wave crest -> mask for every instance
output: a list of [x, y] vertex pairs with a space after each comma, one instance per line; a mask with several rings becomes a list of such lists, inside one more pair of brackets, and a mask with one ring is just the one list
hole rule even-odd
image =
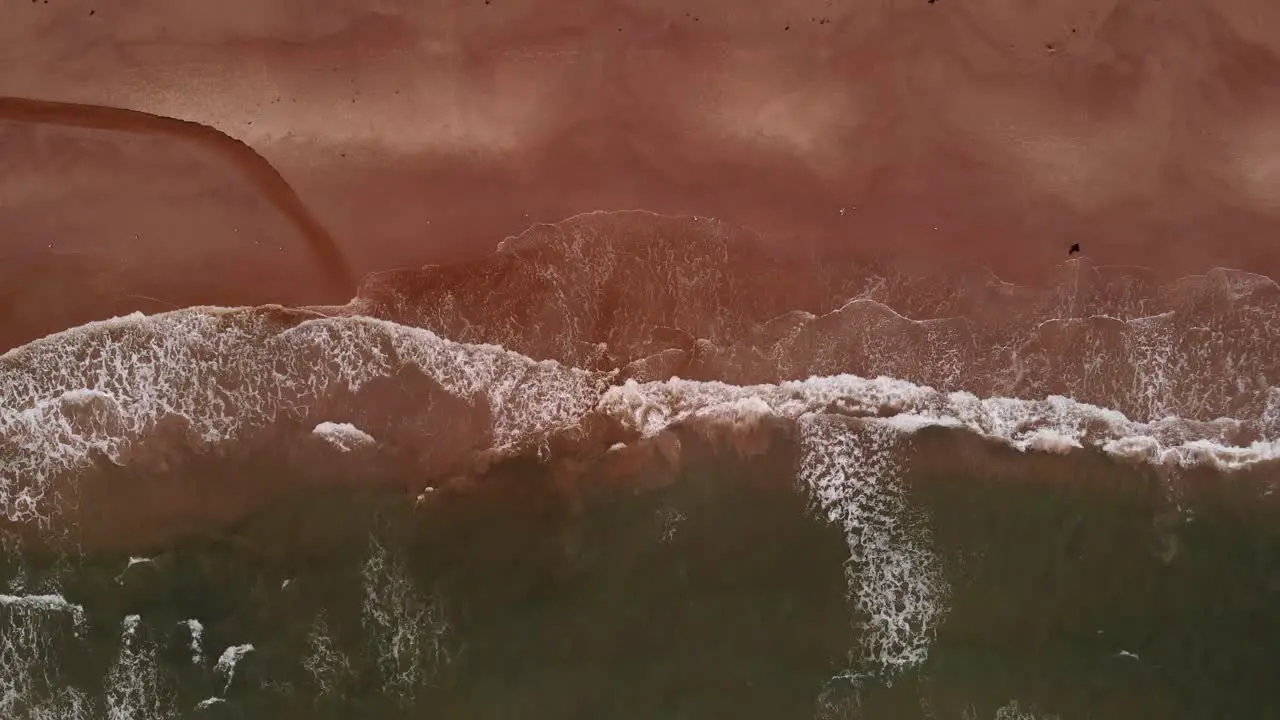
[[427, 329], [460, 342], [497, 344], [531, 357], [600, 370], [628, 369], [655, 380], [672, 375], [740, 384], [772, 383], [840, 373], [892, 376], [945, 390], [965, 390], [980, 396], [1036, 398], [1057, 394], [1120, 410], [1130, 417], [1147, 421], [1170, 415], [1201, 420], [1229, 417], [1268, 423], [1268, 434], [1280, 434], [1264, 411], [1274, 403], [1272, 383], [1280, 374], [1280, 288], [1268, 277], [1222, 268], [1163, 284], [1143, 268], [1099, 267], [1079, 259], [1062, 265], [1052, 283], [1041, 288], [1011, 286], [979, 267], [909, 268], [890, 258], [811, 257], [769, 250], [761, 238], [708, 218], [670, 217], [640, 212], [598, 212], [532, 228], [484, 259], [461, 265], [372, 275], [351, 304], [332, 313], [373, 316]]
[[[864, 646], [850, 671], [892, 674], [921, 662], [947, 606], [948, 589], [932, 549], [928, 519], [908, 505], [902, 490], [902, 438], [927, 427], [958, 429], [1029, 452], [1091, 451], [1168, 468], [1204, 465], [1235, 471], [1280, 458], [1280, 389], [1269, 384], [1280, 368], [1280, 291], [1266, 278], [1222, 270], [1160, 286], [1138, 271], [1067, 264], [1060, 282], [1048, 289], [1014, 288], [982, 273], [920, 274], [877, 263], [841, 264], [767, 253], [748, 235], [712, 220], [603, 212], [535, 228], [477, 264], [374, 275], [348, 307], [309, 310], [200, 308], [91, 323], [0, 355], [0, 511], [8, 522], [47, 530], [73, 511], [78, 478], [101, 466], [163, 470], [192, 453], [226, 453], [293, 439], [360, 462], [388, 451], [408, 461], [422, 486], [483, 473], [493, 461], [522, 456], [565, 467], [633, 467], [653, 460], [679, 467], [689, 436], [752, 456], [783, 435], [798, 447], [795, 471], [819, 515], [842, 527], [849, 549], [849, 594], [863, 624]], [[397, 613], [426, 624], [410, 643], [412, 653], [444, 663], [434, 607], [368, 607], [387, 684], [417, 687], [428, 680], [398, 665]], [[394, 585], [386, 563], [368, 571]]]

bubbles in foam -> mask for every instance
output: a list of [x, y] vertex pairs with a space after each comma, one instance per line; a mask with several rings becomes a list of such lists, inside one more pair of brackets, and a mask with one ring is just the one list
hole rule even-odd
[[558, 223], [536, 225], [516, 238], [508, 238], [494, 255], [467, 264], [379, 274], [364, 284], [351, 310], [425, 328], [466, 343], [495, 343], [534, 357], [553, 359], [582, 367], [600, 367], [620, 358], [636, 359], [655, 343], [654, 333], [671, 328], [718, 344], [727, 343], [759, 321], [799, 306], [810, 309], [825, 293], [816, 282], [790, 284], [784, 291], [770, 280], [788, 263], [767, 250], [759, 237], [710, 218], [666, 217], [642, 211], [584, 213]]
[[802, 456], [798, 480], [811, 492], [819, 514], [843, 529], [851, 553], [847, 568], [852, 598], [862, 616], [862, 657], [858, 659], [873, 671], [891, 676], [923, 662], [939, 625], [946, 614], [949, 589], [943, 576], [941, 562], [932, 550], [930, 530], [921, 513], [908, 505], [902, 484], [902, 472], [896, 447], [900, 431], [876, 422], [853, 428], [846, 420], [829, 416], [809, 416], [800, 423]]
[[121, 645], [117, 658], [108, 671], [105, 684], [107, 720], [135, 720], [142, 717], [148, 720], [164, 720], [178, 717], [175, 692], [170, 680], [162, 674], [157, 657], [155, 644], [143, 635], [140, 615], [129, 615], [122, 622]]
[[[662, 435], [676, 425], [718, 438], [745, 437], [776, 418], [797, 430], [803, 449], [800, 476], [822, 514], [846, 530], [851, 597], [865, 618], [864, 661], [891, 674], [922, 660], [947, 597], [923, 520], [903, 498], [898, 444], [904, 434], [929, 426], [960, 427], [1026, 451], [1065, 452], [1087, 447], [1146, 462], [1176, 466], [1206, 463], [1231, 470], [1280, 458], [1280, 391], [1269, 386], [1280, 350], [1273, 282], [1221, 271], [1162, 293], [1118, 284], [1079, 264], [1048, 300], [993, 286], [966, 297], [956, 281], [923, 286], [917, 278], [885, 274], [849, 283], [851, 302], [806, 303], [807, 311], [751, 298], [778, 283], [744, 276], [722, 227], [690, 244], [675, 234], [625, 246], [603, 240], [589, 223], [554, 230], [551, 244], [531, 235], [506, 244], [500, 264], [478, 271], [419, 306], [401, 293], [381, 299], [405, 300], [396, 319], [432, 326], [467, 345], [422, 330], [362, 317], [316, 319], [274, 310], [193, 309], [149, 318], [138, 315], [68, 331], [0, 357], [0, 511], [12, 522], [44, 522], [55, 515], [54, 479], [74, 476], [95, 461], [139, 463], [173, 420], [194, 447], [249, 440], [281, 420], [297, 421], [343, 452], [389, 442], [385, 428], [326, 421], [336, 401], [379, 380], [416, 371], [438, 385], [474, 419], [475, 443], [460, 450], [547, 448], [546, 435], [559, 428], [598, 422], [642, 436]], [[409, 697], [448, 662], [448, 626], [438, 597], [415, 588], [401, 559], [374, 541], [365, 568], [364, 624], [386, 689]], [[672, 370], [736, 383], [671, 379], [609, 387], [615, 378], [510, 353], [491, 343], [589, 366], [664, 353]], [[319, 617], [305, 664], [325, 694], [352, 670]], [[109, 708], [142, 707], [164, 683], [157, 672], [151, 681], [109, 682]], [[133, 637], [136, 616], [117, 665], [145, 679], [149, 646]], [[495, 266], [523, 284], [505, 300], [485, 291]], [[193, 663], [203, 663], [199, 622], [190, 619]], [[15, 609], [66, 614], [27, 599]], [[662, 515], [662, 536], [669, 540], [679, 518]], [[682, 338], [675, 349], [657, 337], [661, 327]], [[911, 380], [838, 374], [852, 368]], [[48, 650], [22, 646], [19, 632], [18, 655], [30, 658]], [[1030, 717], [1014, 705], [1000, 718]]]
[[945, 614], [948, 591], [940, 561], [930, 550], [928, 524], [904, 499], [896, 442], [903, 434], [932, 426], [963, 428], [1022, 450], [1061, 452], [1078, 447], [1097, 447], [1111, 454], [1177, 466], [1207, 463], [1229, 470], [1280, 456], [1275, 441], [1234, 448], [1206, 438], [1223, 438], [1235, 422], [1189, 423], [1170, 418], [1153, 423], [1134, 423], [1118, 412], [1057, 397], [1036, 401], [996, 398], [980, 399], [968, 393], [942, 393], [895, 379], [843, 376], [752, 387], [676, 380], [644, 384], [629, 381], [604, 393], [598, 410], [625, 429], [641, 436], [654, 436], [673, 426], [693, 426], [712, 421], [738, 427], [745, 407], [755, 416], [765, 414], [798, 422], [802, 451], [800, 478], [814, 494], [822, 513], [845, 529], [851, 552], [849, 567], [852, 599], [866, 618], [862, 661], [869, 670], [889, 676], [924, 661], [934, 633]]
[[1267, 392], [1264, 406], [1261, 416], [1264, 427], [1280, 429], [1280, 388], [1274, 387], [1270, 387]]
[[221, 704], [226, 702], [224, 698], [218, 697], [211, 697], [202, 700], [194, 706], [193, 711], [196, 712], [200, 712]]
[[355, 392], [374, 379], [387, 378], [407, 369], [422, 373], [487, 420], [493, 445], [503, 448], [579, 418], [595, 403], [603, 376], [546, 362], [540, 363], [493, 346], [467, 346], [445, 340], [425, 331], [367, 318], [313, 319], [290, 325], [259, 311], [199, 308], [150, 317], [138, 315], [87, 325], [31, 344], [0, 356], [0, 427], [0, 512], [12, 522], [50, 522], [54, 481], [89, 467], [95, 454], [122, 465], [146, 456], [146, 441], [159, 433], [163, 422], [178, 422], [188, 442], [202, 447], [242, 439], [278, 420], [304, 417], [312, 408], [342, 392]]
[[958, 427], [1024, 451], [1041, 448], [1057, 451], [1069, 446], [1094, 447], [1114, 455], [1174, 466], [1209, 464], [1227, 471], [1280, 458], [1280, 440], [1260, 440], [1239, 447], [1228, 442], [1240, 428], [1240, 422], [1230, 419], [1191, 423], [1174, 417], [1136, 423], [1119, 412], [1057, 396], [1035, 401], [1009, 398], [979, 398], [967, 392], [940, 393], [934, 389], [886, 377], [870, 379], [846, 375], [768, 385], [744, 386], [681, 380], [640, 384], [630, 380], [603, 393], [597, 411], [631, 433], [652, 436], [674, 425], [703, 422], [720, 417], [739, 419], [744, 401], [767, 409], [769, 416], [794, 421], [807, 415], [822, 414], [880, 418], [900, 429], [911, 431], [926, 427]]
[[417, 588], [409, 576], [403, 560], [372, 536], [369, 555], [363, 567], [364, 597], [362, 608], [362, 623], [373, 651], [385, 691], [407, 700], [414, 698], [419, 691], [429, 686], [440, 672], [453, 660], [450, 645], [451, 625], [445, 613], [441, 598], [435, 593], [425, 594]]
[[[364, 317], [319, 317], [299, 311], [198, 308], [149, 317], [139, 315], [86, 325], [0, 355], [0, 512], [14, 522], [47, 522], [58, 504], [52, 495], [57, 477], [73, 477], [99, 457], [124, 465], [145, 459], [149, 445], [175, 423], [184, 441], [201, 447], [249, 438], [280, 420], [320, 420], [309, 415], [376, 380], [411, 371], [421, 373], [466, 407], [475, 443], [513, 449], [589, 416], [613, 376], [531, 359], [492, 345], [464, 345], [422, 330]], [[931, 382], [940, 388], [1002, 386], [1025, 396], [1056, 392], [1103, 400], [1154, 427], [1171, 414], [1212, 424], [1220, 414], [1243, 418], [1234, 430], [1218, 422], [1219, 435], [1199, 438], [1220, 444], [1235, 430], [1259, 439], [1280, 432], [1280, 405], [1267, 379], [1280, 348], [1273, 285], [1218, 272], [1147, 306], [1091, 300], [1078, 308], [1082, 290], [1072, 290], [1069, 316], [1041, 320], [1001, 340], [963, 317], [913, 320], [880, 301], [922, 312], [958, 312], [974, 304], [936, 298], [916, 308], [894, 283], [873, 284], [861, 297], [821, 316], [799, 311], [772, 333], [739, 317], [707, 346], [728, 377], [758, 375], [724, 353], [758, 360], [774, 368], [764, 375], [829, 374], [850, 366]], [[728, 246], [720, 235], [697, 250], [661, 244], [597, 248], [571, 232], [554, 236], [552, 259], [601, 252], [610, 263], [640, 247], [640, 258], [677, 267], [682, 252], [709, 253], [696, 276], [741, 289], [727, 267], [716, 269]], [[369, 444], [370, 433], [344, 423], [324, 421], [313, 426], [317, 435], [342, 449]], [[675, 352], [698, 354], [710, 335], [692, 335], [677, 322], [670, 332], [686, 338]], [[1066, 432], [1060, 437], [1021, 438], [1038, 448], [1066, 448], [1080, 439]], [[1122, 313], [1163, 308], [1162, 314], [1111, 318], [1086, 314], [1090, 307]], [[512, 245], [522, 264], [543, 262], [530, 254], [542, 241]], [[1020, 329], [1045, 309], [1032, 308], [1026, 318], [1014, 312], [1010, 326]], [[449, 457], [485, 449], [452, 442]], [[577, 293], [572, 281], [551, 283], [558, 292]], [[644, 315], [640, 308], [635, 323], [676, 321]], [[677, 272], [666, 280], [685, 283], [688, 277]], [[941, 296], [960, 290], [939, 285]]]
[[312, 430], [313, 434], [341, 452], [350, 452], [357, 449], [375, 446], [377, 441], [371, 436], [350, 423], [335, 423], [326, 421], [319, 424]]
[[153, 559], [144, 557], [130, 556], [125, 567], [116, 577], [117, 584], [123, 584], [130, 569], [136, 566], [153, 563]]
[[178, 623], [187, 628], [190, 637], [189, 646], [191, 661], [193, 665], [199, 665], [203, 663], [203, 649], [202, 645], [204, 632], [203, 624], [199, 620], [192, 618]]
[[1029, 710], [1023, 709], [1018, 700], [1014, 699], [996, 710], [993, 720], [1058, 720], [1058, 716], [1054, 715], [1039, 715]]
[[[800, 424], [807, 446], [805, 482], [823, 494], [823, 511], [844, 523], [852, 507], [866, 505], [859, 537], [853, 563], [862, 582], [878, 583], [923, 604], [899, 608], [890, 616], [874, 595], [857, 596], [859, 607], [877, 619], [868, 651], [888, 667], [904, 667], [924, 656], [915, 637], [927, 636], [935, 621], [928, 604], [933, 565], [929, 555], [908, 542], [893, 556], [885, 548], [902, 526], [877, 519], [893, 504], [892, 480], [870, 480], [870, 472], [892, 473], [877, 445], [858, 445], [879, 436], [864, 428], [853, 434], [862, 440], [824, 439], [843, 451], [823, 451], [812, 433], [839, 428], [818, 419], [839, 416], [875, 418], [879, 432], [907, 433], [929, 425], [962, 428], [1023, 450], [1062, 452], [1085, 446], [1152, 463], [1175, 465], [1211, 464], [1228, 469], [1280, 458], [1280, 445], [1273, 439], [1232, 446], [1243, 424], [1235, 420], [1186, 421], [1174, 417], [1139, 423], [1116, 411], [1057, 396], [1028, 400], [939, 391], [902, 380], [844, 375], [750, 386], [676, 379], [610, 386], [613, 376], [533, 360], [492, 346], [470, 346], [444, 340], [428, 332], [368, 319], [338, 318], [306, 321], [281, 329], [262, 314], [205, 309], [104, 323], [3, 356], [6, 363], [22, 355], [28, 370], [0, 376], [0, 381], [25, 393], [14, 411], [3, 409], [4, 499], [11, 519], [49, 516], [37, 506], [54, 471], [85, 464], [92, 449], [129, 463], [132, 449], [156, 435], [162, 418], [180, 415], [202, 443], [251, 437], [275, 417], [300, 417], [340, 390], [348, 391], [410, 367], [474, 409], [482, 422], [470, 451], [546, 448], [550, 431], [596, 421], [634, 435], [655, 436], [678, 424], [714, 437], [747, 438], [770, 419]], [[364, 616], [386, 686], [404, 694], [422, 686], [446, 657], [447, 626], [436, 599], [418, 594], [397, 562], [375, 541], [366, 570], [367, 599]], [[350, 438], [359, 430], [319, 422], [319, 433]], [[100, 405], [102, 412], [76, 415], [64, 409]]]
[[214, 666], [214, 672], [224, 679], [222, 693], [225, 695], [234, 679], [237, 664], [256, 648], [251, 644], [240, 644], [226, 647]]
[[46, 704], [29, 708], [28, 713], [30, 720], [88, 720], [99, 717], [96, 706], [86, 693], [75, 687], [68, 686], [61, 689], [53, 699]]
[[838, 696], [828, 689], [817, 698], [816, 703], [815, 720], [858, 720], [862, 717], [860, 697], [856, 694], [851, 694], [847, 696]]
[[0, 595], [0, 717], [17, 718], [20, 711], [48, 718], [70, 718], [85, 717], [92, 709], [88, 698], [79, 690], [66, 684], [60, 674], [61, 660], [57, 645], [69, 635], [79, 634], [84, 624], [83, 609], [58, 595]]
[[[153, 317], [134, 316], [78, 328], [0, 356], [0, 507], [9, 520], [43, 522], [53, 517], [54, 479], [74, 476], [99, 457], [120, 464], [142, 462], [169, 422], [177, 421], [185, 441], [200, 447], [251, 439], [281, 420], [305, 420], [314, 435], [342, 449], [376, 445], [372, 435], [348, 423], [318, 422], [337, 403], [352, 411], [368, 410], [349, 397], [377, 380], [418, 372], [458, 402], [475, 436], [435, 441], [425, 427], [415, 439], [438, 444], [461, 458], [493, 448], [509, 450], [548, 449], [547, 437], [556, 430], [597, 422], [631, 435], [656, 436], [677, 425], [718, 438], [745, 438], [776, 419], [798, 428], [806, 448], [802, 476], [823, 511], [852, 534], [850, 572], [858, 580], [854, 600], [869, 618], [867, 656], [889, 669], [919, 662], [942, 610], [928, 603], [944, 596], [924, 532], [897, 491], [892, 438], [929, 426], [959, 427], [1027, 451], [1062, 452], [1087, 447], [1146, 462], [1176, 466], [1206, 463], [1230, 470], [1280, 458], [1274, 430], [1280, 427], [1280, 391], [1267, 385], [1274, 321], [1265, 307], [1223, 305], [1218, 312], [1203, 297], [1142, 317], [1090, 316], [1071, 296], [1069, 317], [1034, 323], [999, 350], [1023, 365], [1011, 387], [1044, 399], [989, 397], [947, 389], [968, 382], [987, 337], [960, 320], [913, 320], [874, 299], [879, 289], [824, 316], [797, 312], [770, 329], [772, 346], [742, 347], [787, 372], [841, 367], [851, 349], [869, 367], [934, 379], [944, 391], [904, 380], [843, 374], [755, 385], [675, 379], [616, 384], [618, 376], [542, 362], [490, 345], [453, 343], [427, 331], [363, 317], [320, 318], [261, 310], [192, 309]], [[448, 627], [436, 598], [414, 589], [401, 563], [375, 541], [365, 570], [366, 600], [363, 617], [384, 684], [395, 693], [413, 694], [447, 658]], [[1042, 392], [1050, 383], [1076, 396], [1114, 398], [1121, 411]], [[837, 416], [876, 418], [853, 427]], [[716, 337], [728, 346], [734, 334], [722, 327]], [[1231, 328], [1252, 327], [1242, 342]], [[1232, 293], [1258, 292], [1237, 282]], [[575, 240], [561, 249], [589, 250]], [[676, 350], [696, 354], [706, 344]], [[871, 338], [898, 337], [892, 346]], [[1119, 357], [1130, 369], [1113, 372]], [[361, 422], [385, 441], [388, 434]]]
[[[1188, 277], [1169, 287], [1148, 289], [1144, 300], [1114, 305], [1095, 297], [1069, 313], [1060, 308], [1047, 313], [1027, 342], [1018, 348], [1031, 369], [1024, 390], [1033, 393], [1057, 393], [1119, 409], [1132, 418], [1149, 421], [1169, 416], [1206, 420], [1226, 415], [1261, 424], [1268, 434], [1280, 433], [1280, 426], [1262, 421], [1260, 416], [1268, 386], [1266, 377], [1276, 375], [1280, 346], [1280, 289], [1269, 278], [1217, 268], [1205, 275]], [[1077, 272], [1101, 274], [1107, 269], [1097, 268]]]
[[665, 507], [658, 510], [655, 517], [658, 527], [658, 542], [664, 544], [672, 542], [675, 538], [682, 523], [687, 519], [685, 515], [675, 508]]
[[[670, 352], [669, 372], [748, 385], [839, 374], [888, 375], [946, 390], [1034, 398], [1057, 394], [1116, 409], [1141, 422], [1172, 416], [1201, 420], [1227, 416], [1256, 421], [1267, 378], [1280, 372], [1280, 287], [1267, 277], [1219, 268], [1163, 286], [1145, 269], [1098, 266], [1079, 260], [1061, 265], [1055, 283], [1043, 288], [1015, 287], [980, 268], [952, 267], [940, 272], [878, 260], [774, 258], [760, 251], [759, 238], [721, 223], [635, 212], [597, 212], [533, 228], [490, 257], [462, 266], [400, 271], [372, 280], [347, 310], [423, 326], [464, 342], [497, 343], [526, 354], [587, 367], [639, 367]], [[511, 292], [494, 292], [493, 277], [501, 277]], [[1269, 425], [1268, 435], [1280, 434], [1280, 426]]]
[[28, 595], [14, 595], [0, 594], [0, 607], [16, 610], [30, 610], [51, 613], [67, 613], [72, 619], [74, 627], [78, 633], [83, 629], [84, 619], [84, 611], [81, 605], [70, 603], [60, 595], [54, 594]]
[[[410, 370], [432, 379], [470, 415], [463, 423], [452, 406], [448, 425], [470, 433], [433, 442], [426, 428], [402, 430], [452, 463], [495, 447], [507, 453], [544, 444], [548, 433], [598, 418], [646, 435], [678, 422], [701, 423], [708, 427], [757, 427], [763, 418], [797, 419], [801, 413], [824, 412], [894, 416], [897, 423], [961, 426], [1022, 448], [1058, 451], [1089, 445], [1150, 462], [1209, 462], [1232, 468], [1277, 457], [1276, 441], [1260, 439], [1235, 447], [1233, 438], [1255, 436], [1280, 421], [1278, 390], [1268, 388], [1259, 424], [1226, 419], [1190, 421], [1166, 418], [1137, 423], [1118, 412], [1057, 396], [1032, 400], [945, 393], [908, 382], [843, 375], [751, 387], [674, 379], [609, 387], [615, 376], [541, 362], [492, 346], [462, 345], [420, 330], [366, 318], [291, 319], [286, 322], [264, 312], [204, 308], [151, 317], [134, 316], [68, 331], [1, 356], [0, 390], [15, 401], [0, 407], [0, 508], [11, 521], [47, 522], [54, 514], [53, 481], [89, 466], [95, 454], [121, 464], [145, 461], [150, 444], [175, 441], [162, 425], [177, 418], [186, 429], [186, 441], [197, 445], [251, 439], [278, 420], [301, 417], [379, 378]], [[313, 426], [323, 436], [350, 444], [365, 442], [362, 430], [322, 421]]]
[[336, 646], [330, 632], [325, 614], [321, 611], [313, 621], [307, 637], [308, 653], [302, 661], [303, 667], [308, 671], [317, 687], [317, 696], [322, 697], [335, 693], [341, 684], [354, 676], [350, 658]]

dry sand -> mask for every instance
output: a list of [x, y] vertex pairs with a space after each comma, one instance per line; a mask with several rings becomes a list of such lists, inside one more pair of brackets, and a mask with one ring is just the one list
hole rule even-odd
[[0, 103], [0, 349], [97, 317], [195, 303], [338, 303], [350, 296], [349, 278], [372, 270], [476, 257], [530, 224], [599, 208], [715, 216], [759, 230], [774, 243], [916, 255], [932, 262], [977, 261], [1015, 282], [1043, 279], [1075, 241], [1098, 263], [1148, 265], [1169, 276], [1223, 265], [1280, 276], [1280, 5], [1264, 0], [895, 0], [750, 3], [715, 0], [455, 0], [349, 3], [290, 0], [139, 0], [132, 2], [41, 0], [0, 6], [0, 96], [129, 109], [133, 114], [6, 100]]

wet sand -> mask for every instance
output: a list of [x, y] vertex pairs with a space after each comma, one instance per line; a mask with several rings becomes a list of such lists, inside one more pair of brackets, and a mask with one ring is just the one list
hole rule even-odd
[[[216, 129], [148, 121], [126, 132], [102, 130], [101, 111], [40, 118], [10, 100], [0, 108], [0, 149], [11, 172], [0, 187], [0, 348], [95, 318], [174, 305], [343, 302], [351, 290], [334, 289], [331, 258], [316, 257], [316, 238], [331, 234], [352, 274], [477, 257], [531, 224], [591, 210], [634, 208], [717, 217], [755, 229], [777, 246], [909, 255], [930, 263], [977, 262], [1018, 283], [1043, 280], [1075, 241], [1097, 263], [1147, 265], [1170, 277], [1221, 265], [1280, 276], [1278, 142], [1269, 128], [1280, 109], [1279, 12], [1259, 0], [1053, 3], [1032, 10], [1001, 2], [780, 3], [746, 15], [736, 3], [442, 2], [416, 8], [316, 9], [285, 0], [210, 10], [191, 2], [94, 8], [56, 3], [15, 3], [0, 11], [0, 96], [124, 108]], [[274, 181], [244, 145], [271, 163], [293, 191]]]

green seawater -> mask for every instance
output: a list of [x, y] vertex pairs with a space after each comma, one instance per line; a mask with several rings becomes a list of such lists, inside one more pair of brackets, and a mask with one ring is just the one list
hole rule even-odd
[[[1280, 525], [1265, 489], [1271, 477], [1201, 473], [1182, 482], [1194, 490], [1171, 500], [1166, 477], [1093, 455], [1029, 458], [1007, 451], [996, 466], [956, 461], [946, 433], [934, 433], [910, 451], [930, 456], [901, 479], [945, 573], [949, 609], [923, 664], [898, 674], [876, 675], [858, 655], [867, 623], [851, 594], [845, 533], [818, 515], [807, 493], [776, 464], [725, 457], [694, 462], [670, 485], [648, 490], [600, 489], [571, 504], [553, 487], [549, 469], [527, 461], [496, 470], [486, 493], [432, 496], [417, 505], [400, 493], [327, 488], [282, 497], [235, 523], [196, 531], [129, 552], [60, 554], [9, 552], [0, 570], [14, 596], [53, 590], [85, 611], [78, 625], [65, 613], [0, 607], [6, 685], [25, 694], [9, 705], [17, 718], [53, 717], [80, 701], [90, 718], [399, 718], [672, 720], [738, 718], [1280, 718], [1280, 693], [1271, 683], [1280, 660]], [[230, 675], [216, 667], [225, 648], [251, 644]], [[198, 650], [193, 652], [190, 619], [202, 626]]]

